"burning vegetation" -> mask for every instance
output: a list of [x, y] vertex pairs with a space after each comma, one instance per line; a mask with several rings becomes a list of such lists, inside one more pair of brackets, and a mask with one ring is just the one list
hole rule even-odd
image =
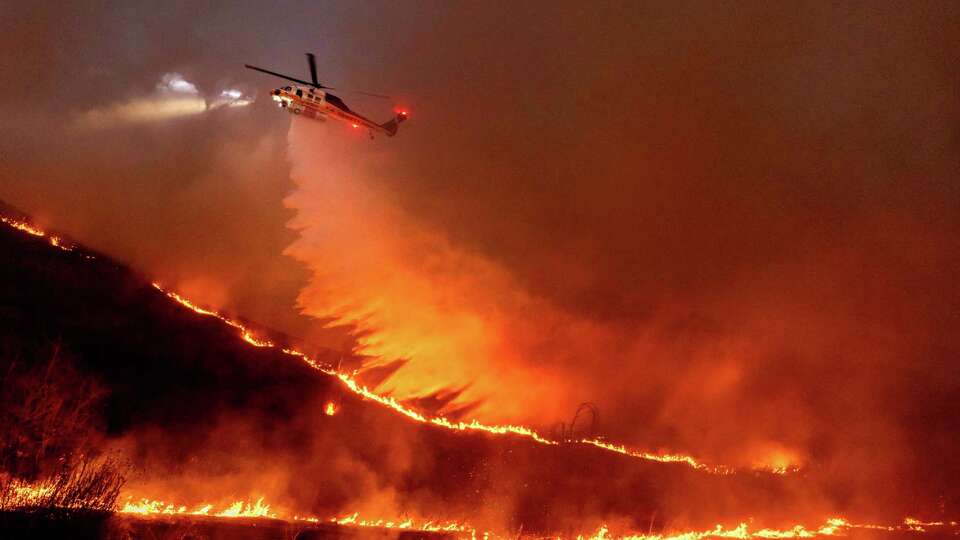
[[4, 334], [3, 439], [0, 510], [60, 509], [111, 512], [133, 519], [265, 519], [290, 523], [301, 533], [323, 525], [474, 537], [542, 535], [597, 539], [695, 540], [701, 538], [808, 538], [871, 531], [897, 534], [953, 531], [957, 524], [949, 519], [888, 518], [869, 521], [835, 517], [848, 509], [831, 498], [820, 471], [788, 466], [740, 470], [684, 455], [643, 451], [593, 437], [547, 436], [529, 427], [458, 420], [427, 413], [361, 383], [362, 372], [337, 370], [331, 354], [303, 352], [287, 337], [202, 307], [154, 282], [151, 287], [115, 263], [8, 215], [1, 243], [15, 264], [5, 269], [3, 287], [16, 314]]
[[107, 511], [115, 508], [125, 478], [116, 460], [101, 455], [98, 438], [90, 436], [96, 432], [99, 405], [105, 391], [96, 381], [75, 369], [71, 360], [55, 344], [51, 349], [38, 351], [39, 361], [10, 352], [0, 359], [0, 370], [3, 374], [0, 398], [0, 509], [27, 508], [31, 509], [56, 508]]

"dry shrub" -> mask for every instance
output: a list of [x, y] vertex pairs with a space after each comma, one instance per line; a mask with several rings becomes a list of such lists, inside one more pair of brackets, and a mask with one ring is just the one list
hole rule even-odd
[[4, 376], [0, 381], [0, 509], [51, 508], [99, 510], [113, 510], [125, 478], [116, 460], [98, 457], [97, 442], [101, 439], [97, 424], [98, 414], [97, 407], [104, 393], [95, 380], [79, 372], [57, 344], [36, 356], [46, 359], [41, 362], [22, 361], [22, 355], [7, 354], [0, 361]]

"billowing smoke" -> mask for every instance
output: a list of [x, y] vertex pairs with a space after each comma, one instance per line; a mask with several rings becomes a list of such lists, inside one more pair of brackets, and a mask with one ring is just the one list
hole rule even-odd
[[[517, 285], [510, 274], [496, 261], [453, 245], [443, 232], [407, 213], [377, 179], [378, 174], [389, 174], [397, 160], [386, 150], [365, 149], [363, 140], [330, 126], [296, 120], [290, 130], [292, 176], [298, 188], [286, 203], [299, 211], [290, 225], [302, 234], [286, 253], [307, 264], [315, 275], [298, 299], [306, 313], [316, 318], [355, 327], [358, 352], [374, 358], [364, 366], [373, 374], [403, 366], [383, 384], [383, 389], [404, 398], [435, 398], [445, 413], [472, 406], [482, 419], [504, 421], [526, 421], [560, 413], [565, 404], [558, 399], [572, 388], [548, 370], [526, 361], [510, 338], [537, 319], [552, 318], [558, 332], [567, 332], [549, 305], [539, 304]], [[529, 340], [541, 341], [532, 327]]]
[[[891, 499], [954, 505], [957, 439], [959, 215], [956, 5], [892, 5], [645, 5], [594, 6], [578, 3], [492, 7], [487, 4], [441, 4], [419, 9], [387, 2], [374, 7], [312, 6], [269, 12], [241, 5], [235, 17], [185, 4], [146, 9], [135, 3], [96, 10], [18, 3], [3, 49], [29, 54], [1, 56], [0, 106], [4, 121], [1, 197], [201, 301], [343, 350], [347, 367], [352, 349], [369, 354], [365, 379], [449, 414], [534, 424], [548, 431], [587, 400], [599, 409], [598, 433], [643, 447], [685, 451], [707, 460], [735, 464], [802, 464], [840, 486], [838, 498], [870, 500], [899, 487]], [[411, 119], [394, 139], [371, 141], [337, 125], [293, 125], [286, 157], [287, 117], [262, 104], [69, 134], [69, 118], [158, 93], [157, 81], [170, 72], [214, 100], [236, 88], [249, 97], [275, 83], [241, 69], [245, 61], [301, 75], [305, 50], [316, 50], [330, 82], [402, 95], [411, 105]], [[377, 119], [376, 108], [343, 95], [353, 107]]]
[[[579, 402], [591, 401], [599, 408], [601, 433], [648, 448], [674, 449], [733, 465], [805, 465], [866, 500], [891, 481], [912, 486], [933, 502], [952, 488], [936, 479], [957, 441], [945, 431], [943, 411], [954, 409], [956, 341], [950, 323], [958, 303], [956, 237], [960, 223], [955, 186], [957, 141], [949, 127], [958, 110], [945, 91], [957, 87], [942, 40], [915, 41], [937, 25], [922, 11], [903, 20], [884, 10], [874, 14], [805, 13], [802, 17], [697, 17], [683, 25], [649, 17], [642, 32], [629, 23], [577, 28], [578, 41], [563, 40], [568, 54], [549, 56], [548, 46], [523, 48], [512, 41], [510, 24], [472, 22], [477, 38], [456, 51], [432, 50], [431, 67], [451, 73], [418, 122], [417, 108], [397, 139], [370, 146], [294, 123], [290, 136], [295, 192], [289, 199], [301, 238], [287, 251], [314, 272], [299, 301], [306, 313], [359, 328], [359, 351], [376, 356], [385, 390], [420, 399], [480, 419], [531, 423], [545, 428], [570, 419]], [[455, 78], [466, 57], [473, 80]], [[895, 27], [896, 43], [874, 37]], [[442, 27], [466, 31], [455, 16]], [[528, 26], [518, 21], [512, 30], [527, 37]], [[534, 63], [542, 76], [524, 80]]]

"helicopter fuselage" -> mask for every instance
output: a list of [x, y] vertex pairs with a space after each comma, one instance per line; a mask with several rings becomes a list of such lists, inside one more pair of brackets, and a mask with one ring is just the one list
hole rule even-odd
[[271, 94], [273, 99], [279, 106], [292, 114], [323, 121], [329, 117], [349, 124], [355, 129], [366, 128], [373, 132], [378, 132], [390, 136], [394, 135], [384, 127], [350, 110], [340, 98], [318, 89], [294, 85], [275, 89]]
[[[246, 68], [287, 80], [299, 84], [274, 89], [271, 93], [272, 99], [282, 108], [295, 115], [299, 115], [318, 120], [325, 120], [330, 117], [349, 124], [355, 129], [363, 127], [368, 128], [371, 139], [377, 132], [391, 137], [396, 135], [400, 124], [407, 119], [407, 111], [398, 111], [394, 118], [382, 124], [374, 122], [350, 109], [338, 96], [322, 91], [329, 88], [318, 81], [315, 57], [312, 53], [305, 53], [310, 70], [310, 82], [249, 64], [245, 64]], [[387, 98], [388, 96], [363, 92], [359, 93], [375, 97]]]

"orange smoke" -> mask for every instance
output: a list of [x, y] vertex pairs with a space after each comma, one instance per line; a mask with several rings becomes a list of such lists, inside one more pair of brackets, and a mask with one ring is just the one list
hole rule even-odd
[[[373, 390], [399, 399], [440, 402], [434, 414], [453, 416], [465, 414], [484, 423], [548, 426], [568, 419], [579, 403], [616, 395], [664, 394], [656, 378], [692, 382], [687, 397], [683, 388], [673, 394], [683, 407], [738, 396], [741, 370], [737, 358], [706, 359], [704, 372], [664, 373], [662, 358], [671, 352], [658, 347], [649, 331], [625, 329], [567, 310], [520, 282], [505, 265], [475, 249], [468, 248], [405, 207], [392, 182], [392, 160], [372, 147], [359, 147], [353, 142], [325, 136], [324, 126], [294, 120], [289, 135], [292, 178], [298, 187], [285, 203], [298, 212], [290, 224], [301, 236], [285, 253], [306, 264], [314, 275], [297, 299], [304, 313], [333, 324], [354, 328], [358, 353], [372, 358], [356, 377], [363, 382], [385, 370], [390, 376], [375, 378]], [[740, 456], [724, 456], [741, 465], [785, 472], [802, 464], [802, 453], [779, 443], [743, 446]], [[568, 265], [545, 271], [570, 272], [571, 288], [587, 278]], [[593, 367], [621, 374], [602, 378]], [[594, 434], [574, 433], [572, 438], [590, 438]], [[658, 439], [645, 435], [644, 445]], [[664, 440], [656, 444], [668, 446], [674, 441]], [[655, 376], [642, 376], [647, 367]]]
[[[444, 416], [427, 416], [391, 397], [376, 393], [358, 382], [354, 375], [337, 371], [331, 367], [323, 365], [301, 351], [291, 348], [281, 348], [283, 353], [299, 358], [312, 367], [329, 375], [337, 377], [351, 392], [389, 408], [413, 421], [430, 424], [455, 431], [478, 431], [496, 435], [519, 435], [544, 445], [558, 445], [561, 441], [546, 438], [530, 427], [509, 424], [501, 425], [481, 423], [475, 419], [469, 422], [451, 420]], [[736, 469], [723, 465], [708, 465], [690, 456], [681, 454], [655, 453], [628, 448], [621, 444], [615, 444], [592, 438], [562, 440], [567, 444], [583, 444], [635, 458], [666, 463], [681, 463], [712, 474], [732, 474]], [[258, 336], [245, 325], [216, 311], [201, 307], [175, 292], [165, 290], [159, 283], [153, 283], [153, 287], [189, 309], [201, 315], [214, 317], [238, 330], [240, 338], [252, 346], [266, 348], [277, 348], [274, 342]], [[779, 462], [775, 465], [759, 462], [753, 469], [780, 475], [798, 469]], [[334, 416], [338, 407], [331, 401], [324, 406], [324, 414]]]
[[[568, 406], [563, 400], [567, 384], [546, 370], [538, 369], [518, 357], [506, 327], [545, 311], [512, 282], [511, 275], [485, 257], [456, 249], [446, 238], [425, 228], [392, 201], [366, 170], [357, 170], [360, 160], [346, 166], [343, 159], [331, 159], [334, 141], [322, 138], [322, 127], [294, 122], [291, 129], [292, 177], [300, 187], [286, 202], [300, 211], [291, 226], [301, 231], [301, 238], [286, 253], [307, 263], [316, 274], [298, 300], [306, 314], [356, 328], [359, 353], [377, 358], [371, 367], [398, 359], [410, 360], [381, 389], [403, 399], [426, 396], [452, 388], [462, 389], [462, 393], [440, 413], [476, 403], [473, 414], [487, 421], [528, 420], [530, 411], [565, 414]], [[364, 167], [374, 168], [385, 165], [383, 158], [366, 155]]]

